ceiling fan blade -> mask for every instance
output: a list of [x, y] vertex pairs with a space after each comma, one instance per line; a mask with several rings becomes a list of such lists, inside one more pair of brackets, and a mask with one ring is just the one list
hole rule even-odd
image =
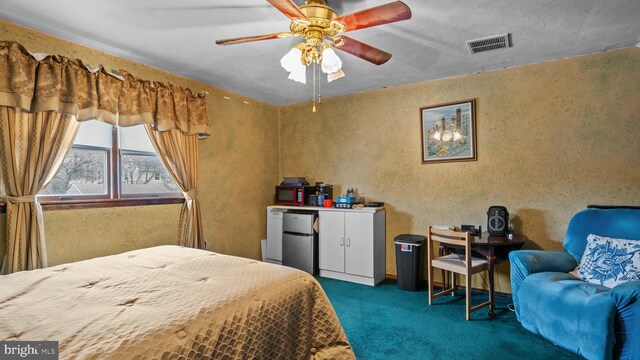
[[353, 13], [338, 17], [335, 20], [345, 25], [345, 32], [366, 28], [399, 21], [410, 19], [412, 15], [410, 8], [407, 5], [400, 1], [396, 1], [391, 3], [386, 4]]
[[335, 48], [343, 51], [363, 59], [377, 65], [381, 65], [387, 62], [392, 56], [391, 54], [354, 39], [345, 36], [341, 36], [334, 43]]
[[308, 19], [307, 17], [300, 9], [292, 0], [267, 0], [271, 5], [275, 7], [289, 18], [292, 19]]
[[242, 43], [258, 41], [275, 39], [282, 38], [287, 38], [293, 36], [293, 34], [286, 32], [279, 32], [281, 33], [263, 34], [265, 35], [249, 36], [241, 37], [218, 40], [216, 40], [216, 45], [230, 45]]

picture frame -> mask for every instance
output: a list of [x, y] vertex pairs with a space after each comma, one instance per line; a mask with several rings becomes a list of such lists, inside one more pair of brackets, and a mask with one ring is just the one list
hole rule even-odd
[[464, 161], [477, 161], [477, 155], [475, 99], [460, 101], [424, 107], [420, 108], [421, 128], [422, 164]]

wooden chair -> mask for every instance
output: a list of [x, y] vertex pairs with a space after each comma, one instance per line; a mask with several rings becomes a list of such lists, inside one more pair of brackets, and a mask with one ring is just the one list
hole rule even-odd
[[[475, 306], [471, 307], [471, 279], [473, 274], [488, 270], [488, 263], [486, 259], [471, 257], [471, 250], [470, 237], [468, 232], [459, 232], [447, 230], [439, 230], [429, 227], [427, 245], [428, 263], [428, 278], [429, 284], [428, 289], [429, 305], [432, 305], [433, 299], [442, 295], [451, 294], [455, 296], [456, 285], [455, 278], [455, 273], [465, 275], [466, 315], [466, 320], [470, 320], [471, 313], [479, 309], [490, 305], [490, 300]], [[452, 286], [445, 290], [445, 282], [443, 277], [443, 290], [437, 294], [433, 294], [434, 268], [438, 268], [444, 270], [452, 272]], [[464, 249], [464, 255], [458, 254], [448, 254], [434, 258], [434, 241], [441, 243], [460, 247]]]

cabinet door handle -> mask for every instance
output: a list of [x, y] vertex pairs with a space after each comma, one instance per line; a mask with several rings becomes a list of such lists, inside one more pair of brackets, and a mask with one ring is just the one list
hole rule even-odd
[[346, 246], [350, 247], [350, 239], [348, 236], [346, 239]]
[[340, 237], [340, 246], [344, 246], [344, 237]]

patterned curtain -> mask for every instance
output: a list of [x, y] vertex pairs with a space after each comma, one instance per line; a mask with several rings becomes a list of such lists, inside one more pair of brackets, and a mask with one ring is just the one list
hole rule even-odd
[[0, 134], [2, 140], [0, 158], [7, 205], [7, 256], [2, 265], [3, 273], [46, 267], [46, 254], [41, 209], [34, 196], [54, 177], [73, 142], [78, 126], [77, 121], [95, 119], [118, 126], [144, 125], [155, 134], [152, 139], [167, 168], [183, 190], [186, 200], [181, 216], [180, 243], [187, 246], [204, 248], [199, 208], [195, 193], [197, 173], [197, 139], [209, 136], [209, 117], [204, 94], [194, 94], [191, 90], [168, 84], [138, 79], [124, 70], [112, 75], [102, 67], [91, 71], [81, 60], [74, 60], [61, 56], [51, 55], [39, 60], [16, 41], [0, 41], [0, 107], [2, 116]]
[[101, 67], [94, 71], [88, 69], [81, 60], [72, 60], [62, 56], [50, 55], [39, 61], [19, 44], [11, 41], [0, 41], [0, 105], [15, 107], [30, 112], [54, 111], [75, 116], [77, 121], [96, 119], [110, 124], [122, 126], [149, 125], [160, 131], [176, 129], [187, 135], [197, 134], [200, 138], [209, 136], [209, 117], [204, 94], [195, 94], [189, 89], [179, 87], [174, 85], [138, 79], [123, 70], [119, 71], [121, 75], [111, 74]]
[[179, 226], [179, 244], [183, 246], [206, 249], [206, 242], [203, 235], [200, 207], [196, 195], [196, 187], [198, 175], [198, 140], [196, 135], [186, 135], [176, 130], [162, 131], [155, 131], [149, 126], [145, 126], [146, 130], [153, 145], [160, 157], [166, 169], [183, 192], [185, 199], [181, 212]]
[[41, 207], [35, 196], [45, 187], [62, 165], [65, 156], [70, 149], [78, 129], [78, 123], [73, 116], [50, 111], [46, 112], [28, 113], [12, 107], [0, 106], [0, 163], [2, 167], [2, 178], [6, 193], [2, 195], [6, 202], [6, 219], [7, 251], [2, 266], [2, 274], [25, 270], [47, 267], [47, 257], [45, 243], [44, 225]]

